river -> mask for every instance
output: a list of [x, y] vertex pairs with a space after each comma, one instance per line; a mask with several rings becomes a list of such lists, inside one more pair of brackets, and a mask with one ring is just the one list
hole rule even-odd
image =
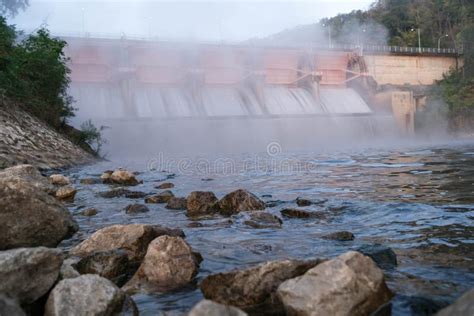
[[[263, 261], [287, 258], [329, 258], [363, 245], [379, 243], [391, 247], [397, 255], [398, 267], [384, 271], [389, 287], [397, 294], [392, 301], [392, 315], [421, 315], [425, 308], [435, 302], [449, 302], [474, 285], [474, 145], [463, 143], [446, 145], [400, 146], [396, 148], [379, 147], [321, 152], [296, 151], [286, 152], [277, 143], [269, 145], [261, 154], [245, 154], [226, 157], [168, 157], [164, 154], [138, 161], [106, 161], [91, 165], [67, 170], [66, 174], [72, 178], [79, 190], [73, 203], [67, 205], [80, 225], [80, 231], [71, 239], [63, 242], [62, 247], [68, 249], [98, 229], [114, 224], [149, 223], [181, 228], [185, 231], [186, 239], [204, 258], [195, 284], [171, 293], [150, 295], [138, 294], [133, 297], [142, 315], [179, 314], [189, 309], [203, 297], [196, 284], [206, 275], [252, 265]], [[161, 204], [147, 204], [151, 212], [134, 215], [125, 214], [124, 208], [130, 203], [143, 203], [143, 199], [135, 200], [122, 197], [110, 199], [99, 197], [97, 193], [109, 190], [110, 186], [105, 184], [81, 185], [79, 179], [99, 176], [104, 170], [122, 167], [140, 172], [138, 176], [144, 182], [130, 190], [156, 193], [155, 185], [164, 182], [172, 182], [175, 186], [172, 190], [175, 195], [186, 197], [192, 190], [213, 191], [219, 198], [237, 188], [245, 188], [268, 203], [267, 211], [282, 218], [284, 223], [280, 229], [255, 229], [243, 224], [246, 214], [239, 214], [230, 218], [218, 217], [199, 220], [201, 227], [188, 226], [195, 220], [187, 218], [184, 211], [168, 210]], [[322, 211], [327, 215], [319, 219], [283, 218], [279, 210], [288, 207], [297, 207], [295, 201], [298, 196], [318, 202], [302, 209]], [[338, 241], [321, 238], [325, 234], [343, 230], [352, 232], [356, 238], [352, 241]], [[96, 217], [86, 217], [79, 214], [84, 207], [95, 207], [100, 211]]]

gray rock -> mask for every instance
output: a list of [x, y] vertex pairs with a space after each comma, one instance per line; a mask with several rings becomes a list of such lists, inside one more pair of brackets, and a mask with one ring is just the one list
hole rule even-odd
[[282, 224], [282, 220], [278, 217], [272, 214], [265, 212], [253, 212], [249, 213], [249, 219], [245, 221], [244, 220], [244, 224], [257, 229], [262, 228], [280, 228]]
[[370, 257], [380, 268], [385, 269], [391, 269], [397, 266], [397, 258], [395, 252], [390, 248], [386, 246], [379, 244], [374, 244], [372, 245], [364, 245], [358, 248], [357, 250], [365, 255]]
[[474, 315], [474, 288], [465, 293], [457, 300], [451, 305], [443, 309], [436, 314], [438, 316], [449, 316], [453, 315], [460, 316], [470, 316]]
[[25, 312], [23, 310], [20, 306], [18, 302], [14, 299], [2, 294], [0, 294], [0, 315], [3, 316], [26, 316]]
[[223, 305], [209, 300], [204, 299], [194, 306], [190, 312], [189, 312], [188, 316], [245, 316], [248, 314], [235, 307]]
[[49, 296], [45, 308], [45, 316], [72, 316], [85, 315], [96, 316], [121, 315], [139, 315], [134, 303], [126, 294], [110, 281], [97, 275], [87, 274], [71, 279], [64, 279], [57, 284]]
[[60, 269], [59, 278], [60, 280], [69, 278], [73, 278], [77, 277], [81, 275], [76, 269], [76, 265], [80, 258], [76, 257], [72, 257], [64, 260]]
[[265, 311], [281, 312], [282, 308], [281, 304], [275, 299], [275, 292], [280, 284], [284, 281], [301, 275], [321, 262], [321, 260], [302, 261], [294, 260], [282, 260], [266, 262], [244, 270], [236, 270], [224, 273], [220, 273], [208, 276], [201, 282], [200, 287], [204, 297], [222, 304], [236, 306], [250, 313], [257, 313]]
[[80, 212], [81, 215], [86, 216], [93, 216], [97, 215], [98, 211], [96, 208], [89, 208], [87, 209], [86, 209]]
[[35, 248], [21, 248], [10, 250], [0, 252], [0, 293], [4, 293], [12, 297], [18, 298], [21, 304], [30, 304], [46, 294], [54, 284], [58, 278], [63, 259], [62, 252], [58, 249], [54, 249], [41, 247]]
[[323, 238], [328, 239], [340, 241], [350, 241], [354, 240], [355, 237], [354, 236], [351, 232], [347, 231], [340, 231], [336, 232], [323, 236]]
[[149, 212], [150, 211], [148, 207], [144, 205], [140, 204], [129, 204], [125, 209], [126, 213], [129, 214], [133, 214]]
[[185, 210], [187, 207], [187, 200], [186, 198], [178, 197], [172, 197], [168, 202], [166, 206], [164, 206], [168, 209], [179, 210]]
[[174, 188], [174, 184], [169, 182], [164, 182], [166, 183], [162, 183], [159, 185], [155, 186], [156, 189], [167, 189]]
[[209, 215], [217, 213], [219, 209], [218, 199], [213, 192], [203, 191], [195, 191], [190, 193], [190, 194], [187, 198], [187, 216], [192, 217], [196, 216]]
[[145, 202], [148, 203], [165, 203], [169, 202], [172, 197], [174, 197], [174, 195], [171, 191], [167, 190], [165, 191], [164, 191], [149, 197], [145, 199]]
[[145, 292], [166, 291], [177, 289], [189, 283], [197, 274], [202, 257], [191, 248], [183, 239], [179, 237], [162, 236], [157, 238], [150, 243], [146, 254], [139, 268], [131, 280], [124, 286], [124, 290], [128, 292], [145, 291]]
[[129, 262], [128, 255], [125, 250], [118, 249], [91, 253], [81, 258], [74, 264], [74, 268], [81, 274], [96, 274], [110, 280], [119, 286], [123, 285], [134, 266]]
[[230, 193], [225, 196], [219, 201], [220, 213], [224, 215], [230, 215], [238, 213], [242, 211], [265, 210], [265, 203], [256, 196], [246, 190], [240, 189]]
[[13, 180], [0, 178], [0, 250], [22, 247], [33, 247], [40, 246], [55, 247], [64, 239], [69, 237], [78, 230], [78, 226], [67, 209], [57, 200], [38, 188], [31, 185], [24, 180], [19, 179]]
[[326, 214], [322, 212], [318, 212], [302, 210], [300, 209], [291, 208], [287, 208], [280, 211], [280, 212], [284, 217], [291, 218], [311, 218], [324, 219], [326, 218]]
[[277, 295], [285, 307], [287, 314], [300, 316], [315, 315], [369, 315], [391, 299], [392, 294], [385, 284], [383, 273], [370, 258], [365, 256], [358, 252], [351, 251], [331, 260], [320, 264], [299, 277], [285, 281], [278, 287]]
[[165, 235], [184, 237], [183, 231], [179, 229], [171, 229], [157, 225], [137, 224], [131, 224], [127, 225], [114, 225], [98, 230], [94, 234], [71, 250], [71, 255], [83, 257], [98, 251], [106, 251], [118, 249], [124, 249], [127, 253], [129, 260], [133, 262], [141, 262], [146, 252], [149, 243], [154, 239], [160, 236]]

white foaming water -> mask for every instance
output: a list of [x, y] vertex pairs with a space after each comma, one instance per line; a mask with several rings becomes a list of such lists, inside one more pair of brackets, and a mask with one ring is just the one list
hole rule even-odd
[[126, 86], [108, 83], [73, 83], [71, 93], [77, 101], [78, 113], [76, 120], [78, 122], [91, 118], [95, 124], [112, 127], [104, 132], [108, 142], [106, 150], [111, 157], [152, 156], [160, 152], [167, 152], [197, 154], [213, 152], [218, 153], [265, 151], [267, 143], [277, 142], [287, 150], [312, 149], [331, 146], [351, 145], [361, 142], [373, 142], [376, 137], [398, 134], [392, 116], [379, 117], [372, 115], [370, 108], [355, 91], [349, 88], [321, 88], [320, 97], [317, 101], [308, 90], [301, 88], [291, 88], [280, 86], [267, 86], [263, 88], [260, 98], [250, 88], [243, 86], [204, 86], [197, 89], [147, 84], [138, 84]]

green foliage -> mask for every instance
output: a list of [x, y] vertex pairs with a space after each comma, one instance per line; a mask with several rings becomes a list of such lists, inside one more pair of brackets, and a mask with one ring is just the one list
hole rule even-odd
[[80, 132], [78, 142], [81, 143], [85, 143], [89, 145], [92, 150], [96, 153], [100, 153], [103, 145], [106, 143], [106, 140], [102, 138], [102, 132], [108, 127], [102, 126], [98, 128], [90, 121], [92, 120], [88, 120], [81, 125]]
[[29, 4], [29, 0], [0, 0], [0, 15], [4, 15], [8, 14], [12, 16], [17, 15], [20, 10], [24, 10]]
[[26, 110], [57, 130], [64, 133], [80, 143], [94, 144], [98, 151], [103, 143], [100, 133], [101, 129], [96, 129], [90, 121], [86, 124], [83, 132], [76, 133], [66, 124], [68, 119], [74, 116], [73, 99], [68, 95], [69, 75], [70, 71], [67, 65], [68, 60], [63, 51], [67, 43], [60, 39], [52, 37], [46, 29], [41, 29], [18, 42], [16, 30], [7, 24], [4, 18], [0, 16], [0, 96], [22, 106]]

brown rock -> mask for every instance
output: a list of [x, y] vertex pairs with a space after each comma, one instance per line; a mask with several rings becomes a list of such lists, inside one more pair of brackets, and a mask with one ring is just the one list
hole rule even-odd
[[347, 231], [338, 231], [340, 232], [336, 232], [323, 236], [323, 238], [328, 239], [336, 240], [341, 241], [350, 241], [354, 240], [355, 237], [354, 236], [351, 232]]
[[80, 212], [81, 215], [86, 216], [93, 216], [97, 215], [98, 211], [96, 208], [89, 208], [87, 209], [86, 209]]
[[43, 191], [25, 181], [20, 179], [0, 178], [0, 250], [22, 247], [34, 247], [38, 246], [55, 247], [64, 239], [69, 237], [78, 230], [78, 226], [67, 209], [58, 201]]
[[56, 198], [62, 201], [69, 201], [67, 202], [73, 201], [77, 191], [75, 188], [68, 186], [63, 186], [58, 189], [55, 194]]
[[154, 187], [157, 189], [167, 189], [174, 188], [174, 184], [169, 182], [164, 182], [166, 183], [163, 183]]
[[292, 260], [269, 261], [244, 270], [239, 270], [211, 275], [205, 278], [200, 285], [201, 290], [206, 298], [222, 304], [235, 306], [241, 308], [250, 313], [257, 313], [261, 311], [267, 311], [281, 312], [282, 307], [275, 298], [275, 292], [279, 285], [284, 281], [301, 275], [321, 262], [320, 260], [304, 261]]
[[219, 211], [219, 206], [217, 197], [215, 196], [213, 192], [195, 191], [190, 193], [190, 194], [187, 198], [187, 216], [198, 216], [205, 215], [214, 214]]
[[326, 214], [322, 212], [316, 212], [303, 210], [290, 208], [285, 209], [281, 210], [281, 214], [285, 217], [290, 218], [311, 218], [324, 219], [326, 218]]
[[149, 244], [147, 252], [139, 268], [131, 280], [124, 286], [124, 290], [128, 292], [134, 292], [139, 290], [148, 291], [165, 291], [179, 288], [189, 283], [197, 274], [202, 257], [197, 253], [193, 252], [192, 248], [180, 237], [161, 236], [155, 239]]
[[100, 183], [101, 181], [97, 179], [91, 178], [85, 178], [80, 180], [80, 183], [86, 185], [91, 185]]
[[272, 214], [265, 212], [251, 212], [249, 215], [249, 220], [247, 220], [243, 223], [254, 228], [280, 228], [282, 224], [282, 220], [278, 217]]
[[302, 207], [307, 206], [309, 206], [313, 203], [310, 200], [302, 198], [297, 198], [296, 202], [298, 206]]
[[106, 170], [108, 171], [104, 171], [104, 172], [101, 176], [100, 178], [103, 183], [112, 183], [111, 174], [112, 176], [113, 171], [111, 170]]
[[220, 213], [224, 215], [230, 215], [238, 213], [242, 211], [246, 211], [261, 210], [265, 209], [265, 203], [253, 194], [243, 189], [239, 189], [228, 194], [222, 198], [219, 202], [220, 209]]
[[82, 257], [98, 251], [107, 251], [117, 249], [124, 249], [127, 253], [129, 260], [133, 262], [141, 261], [145, 255], [149, 243], [156, 238], [163, 235], [177, 236], [184, 237], [183, 231], [179, 229], [171, 229], [157, 225], [137, 224], [130, 224], [128, 225], [114, 225], [98, 230], [94, 234], [71, 250], [71, 255], [81, 256]]
[[171, 191], [167, 190], [154, 195], [149, 197], [145, 199], [145, 202], [148, 203], [167, 203], [174, 195]]
[[49, 181], [46, 177], [42, 176], [40, 172], [36, 168], [31, 165], [18, 165], [13, 167], [7, 168], [0, 172], [0, 179], [11, 182], [16, 181], [23, 181], [28, 183], [29, 185], [41, 190], [49, 194], [55, 194], [56, 189]]
[[140, 204], [131, 204], [126, 207], [125, 210], [127, 214], [134, 214], [148, 212], [150, 211], [148, 207], [144, 205]]
[[313, 315], [369, 315], [391, 299], [392, 294], [385, 284], [383, 273], [370, 258], [365, 256], [358, 252], [350, 251], [336, 258], [318, 265], [299, 277], [285, 281], [278, 287], [277, 294], [285, 307], [287, 314], [300, 316]]
[[127, 170], [122, 169], [118, 169], [113, 172], [110, 176], [110, 180], [114, 183], [118, 184], [125, 185], [133, 186], [139, 184], [139, 181], [138, 181], [133, 173]]
[[185, 210], [187, 207], [187, 200], [186, 198], [178, 197], [172, 197], [168, 202], [166, 206], [164, 206], [168, 209], [179, 210]]
[[61, 174], [54, 174], [49, 177], [49, 179], [51, 184], [56, 185], [60, 185], [62, 186], [71, 184], [69, 178]]

